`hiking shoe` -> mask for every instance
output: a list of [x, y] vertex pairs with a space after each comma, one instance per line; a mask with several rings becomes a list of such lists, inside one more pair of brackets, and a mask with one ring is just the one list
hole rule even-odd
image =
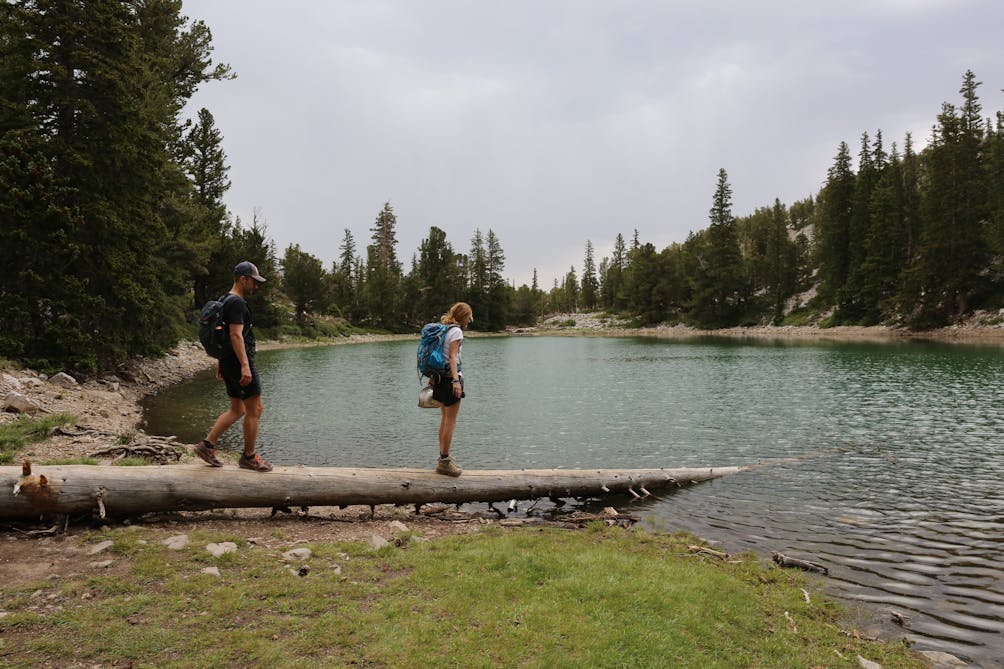
[[261, 458], [261, 456], [256, 453], [250, 456], [248, 456], [242, 453], [239, 459], [239, 467], [260, 472], [270, 472], [274, 467], [268, 462]]
[[452, 457], [448, 456], [439, 458], [435, 471], [436, 473], [454, 477], [460, 476], [463, 470], [455, 462]]
[[197, 456], [212, 467], [222, 467], [223, 463], [216, 457], [216, 450], [207, 440], [202, 440], [200, 443], [194, 446], [194, 451]]

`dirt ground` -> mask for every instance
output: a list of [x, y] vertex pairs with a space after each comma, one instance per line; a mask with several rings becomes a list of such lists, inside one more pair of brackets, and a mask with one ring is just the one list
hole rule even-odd
[[[141, 437], [141, 402], [144, 397], [214, 365], [197, 343], [183, 343], [159, 359], [137, 359], [117, 372], [63, 387], [29, 369], [0, 369], [0, 400], [12, 390], [24, 394], [44, 412], [73, 414], [78, 425], [43, 442], [27, 446], [17, 454], [16, 463], [26, 459], [36, 463], [88, 456], [99, 450]], [[409, 531], [427, 538], [478, 531], [496, 520], [469, 516], [449, 511], [432, 516], [416, 515], [413, 508], [378, 507], [372, 511], [369, 506], [340, 509], [332, 507], [313, 508], [307, 513], [272, 513], [267, 509], [238, 509], [151, 515], [125, 521], [155, 530], [158, 536], [180, 535], [200, 528], [259, 542], [278, 535], [285, 544], [320, 541], [371, 541], [375, 535], [392, 542], [395, 532]], [[0, 581], [14, 582], [46, 575], [76, 572], [95, 561], [80, 542], [95, 530], [93, 522], [77, 520], [63, 534], [33, 535], [26, 533], [39, 527], [0, 525]], [[993, 325], [968, 325], [919, 334], [881, 327], [820, 329], [808, 327], [737, 328], [714, 332], [719, 337], [797, 340], [902, 341], [919, 338], [947, 342], [1004, 345], [1004, 328]], [[577, 314], [575, 329], [546, 326], [519, 330], [517, 334], [593, 334], [685, 338], [706, 333], [678, 326], [624, 331], [593, 316]], [[182, 462], [198, 462], [188, 444], [178, 444]], [[347, 337], [344, 344], [375, 340], [372, 336]], [[15, 420], [13, 413], [0, 413], [0, 422]]]

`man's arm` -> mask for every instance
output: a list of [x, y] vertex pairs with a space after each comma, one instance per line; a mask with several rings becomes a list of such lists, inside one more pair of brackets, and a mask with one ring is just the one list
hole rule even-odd
[[245, 386], [251, 383], [252, 379], [249, 361], [246, 353], [243, 335], [243, 323], [232, 323], [228, 325], [230, 341], [233, 349], [241, 365], [241, 372], [240, 385]]

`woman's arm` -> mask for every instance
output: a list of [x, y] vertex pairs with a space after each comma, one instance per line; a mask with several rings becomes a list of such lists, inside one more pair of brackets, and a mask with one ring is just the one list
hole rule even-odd
[[462, 387], [459, 381], [459, 373], [457, 367], [457, 361], [459, 354], [461, 341], [458, 339], [450, 342], [449, 359], [449, 365], [450, 377], [453, 381], [453, 392], [454, 396], [460, 396], [462, 393]]

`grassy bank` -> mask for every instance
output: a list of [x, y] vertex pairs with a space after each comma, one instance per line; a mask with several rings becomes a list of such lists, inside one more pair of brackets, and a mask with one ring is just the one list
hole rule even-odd
[[[668, 667], [858, 667], [858, 654], [889, 668], [925, 667], [898, 643], [866, 642], [845, 631], [834, 606], [816, 594], [807, 603], [801, 574], [766, 567], [753, 557], [733, 563], [693, 555], [686, 548], [693, 538], [596, 527], [585, 531], [497, 530], [424, 542], [402, 533], [396, 545], [374, 550], [362, 543], [308, 544], [313, 554], [303, 563], [281, 555], [291, 547], [276, 529], [272, 536], [255, 542], [201, 528], [184, 550], [170, 550], [160, 542], [170, 534], [166, 529], [127, 527], [92, 533], [86, 542], [114, 541], [111, 550], [89, 560], [112, 560], [58, 580], [48, 579], [4, 589], [0, 620], [0, 665], [14, 667], [122, 666], [145, 667]], [[204, 547], [207, 543], [234, 541], [238, 550], [214, 559]], [[201, 573], [206, 567], [217, 567], [220, 575]]]
[[20, 416], [12, 422], [0, 424], [0, 465], [11, 464], [17, 451], [29, 444], [43, 441], [49, 437], [55, 428], [70, 424], [75, 421], [75, 416], [64, 414], [55, 414], [35, 418], [27, 416]]

